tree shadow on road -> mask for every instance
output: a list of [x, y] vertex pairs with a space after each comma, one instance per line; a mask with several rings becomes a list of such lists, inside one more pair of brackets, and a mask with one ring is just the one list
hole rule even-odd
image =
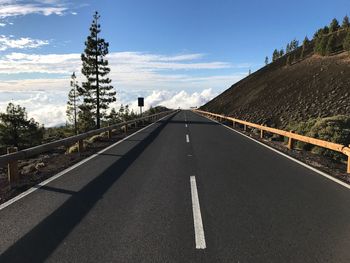
[[[170, 122], [173, 116], [158, 122], [158, 126], [143, 140], [136, 145], [129, 151], [97, 177], [90, 182], [78, 192], [74, 193], [71, 197], [52, 213], [5, 251], [0, 257], [0, 262], [44, 262], [65, 238], [79, 223], [102, 197], [106, 191], [114, 184], [142, 153], [155, 139], [168, 122]], [[50, 190], [47, 186], [45, 190]]]

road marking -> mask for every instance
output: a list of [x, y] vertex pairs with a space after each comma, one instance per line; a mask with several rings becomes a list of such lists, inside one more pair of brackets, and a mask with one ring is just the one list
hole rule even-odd
[[189, 135], [187, 133], [186, 136], [186, 142], [189, 143], [190, 142], [189, 138]]
[[185, 125], [186, 129], [188, 126], [186, 123]]
[[[303, 166], [308, 169], [338, 184], [343, 186], [348, 189], [350, 189], [350, 185], [340, 180], [335, 178], [332, 176], [313, 167], [288, 155], [279, 151], [278, 150], [259, 141], [232, 128], [228, 126], [211, 119], [206, 117], [203, 118], [205, 118], [219, 124], [228, 129], [253, 141], [260, 145], [269, 149], [280, 155], [281, 155], [290, 160], [297, 163], [302, 166]], [[199, 116], [204, 117], [203, 116], [197, 113], [194, 113]]]
[[196, 182], [195, 176], [190, 176], [191, 193], [192, 201], [193, 214], [194, 224], [195, 237], [196, 249], [205, 249], [206, 245], [204, 231], [201, 214], [199, 200]]
[[78, 167], [94, 158], [104, 152], [112, 148], [133, 136], [152, 126], [165, 118], [170, 116], [171, 115], [167, 115], [153, 123], [141, 129], [130, 135], [100, 151], [83, 160], [68, 168], [51, 177], [44, 181], [32, 187], [26, 191], [18, 195], [4, 203], [0, 205], [0, 210], [1, 210], [21, 199], [44, 186], [60, 177], [65, 174], [73, 170]]

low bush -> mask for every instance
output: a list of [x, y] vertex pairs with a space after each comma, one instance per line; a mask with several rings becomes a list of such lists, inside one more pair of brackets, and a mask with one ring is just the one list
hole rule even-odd
[[[327, 141], [341, 144], [346, 145], [350, 145], [350, 116], [339, 115], [337, 116], [322, 118], [311, 119], [305, 122], [290, 124], [286, 129], [293, 130], [298, 134], [299, 134]], [[334, 159], [339, 161], [345, 159], [345, 155], [321, 147], [315, 146], [301, 142], [297, 142], [296, 146], [301, 149], [310, 151], [316, 154], [320, 154]]]

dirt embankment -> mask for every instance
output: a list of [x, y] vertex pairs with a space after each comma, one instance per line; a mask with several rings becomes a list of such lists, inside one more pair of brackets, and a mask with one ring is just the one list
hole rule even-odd
[[227, 90], [202, 107], [201, 109], [216, 113], [223, 114], [261, 124], [263, 123], [273, 127], [284, 128], [289, 124], [295, 122], [306, 121], [311, 118], [335, 116], [336, 115], [350, 115], [350, 58], [347, 52], [343, 52], [332, 56], [323, 57], [311, 54], [304, 59], [298, 60], [291, 65], [286, 65], [285, 60], [282, 59], [263, 68], [232, 86]]

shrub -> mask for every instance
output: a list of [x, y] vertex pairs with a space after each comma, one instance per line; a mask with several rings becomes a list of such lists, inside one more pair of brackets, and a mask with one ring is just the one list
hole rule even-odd
[[[345, 145], [350, 145], [350, 116], [339, 115], [337, 116], [323, 118], [311, 119], [305, 122], [301, 122], [297, 124], [292, 124], [287, 127], [291, 130], [295, 130], [296, 133], [307, 136]], [[339, 161], [344, 159], [346, 157], [342, 154], [320, 147], [315, 146], [301, 142], [297, 142], [297, 147], [306, 150], [308, 150], [316, 154], [320, 154], [334, 159]]]

